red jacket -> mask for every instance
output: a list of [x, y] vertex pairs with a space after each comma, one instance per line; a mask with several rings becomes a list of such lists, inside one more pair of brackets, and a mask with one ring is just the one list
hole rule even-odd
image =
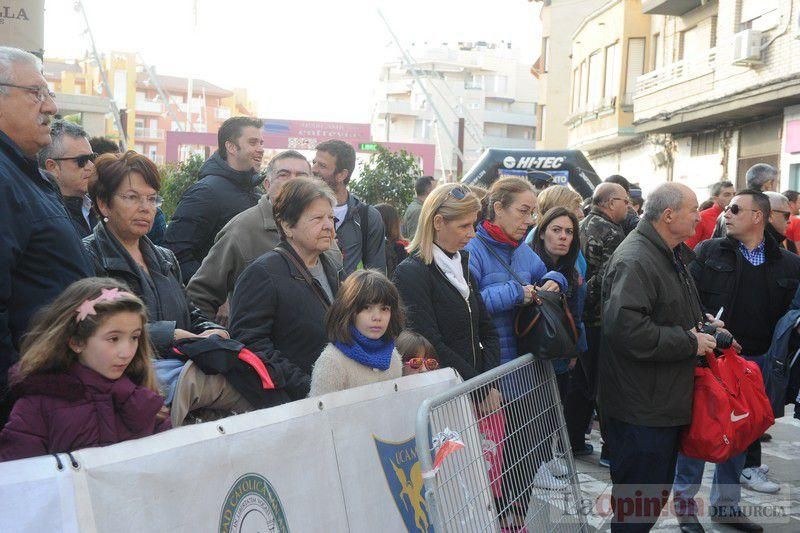
[[696, 227], [695, 234], [684, 242], [693, 250], [699, 242], [710, 239], [714, 231], [715, 225], [718, 218], [722, 211], [718, 204], [714, 203], [711, 207], [700, 212], [700, 221]]
[[71, 451], [89, 447], [103, 446], [151, 435], [170, 428], [169, 418], [158, 422], [156, 415], [163, 405], [163, 398], [150, 390], [136, 385], [126, 376], [112, 381], [77, 362], [67, 373], [32, 375], [12, 389], [17, 399], [8, 422], [0, 434], [0, 460], [5, 461]]

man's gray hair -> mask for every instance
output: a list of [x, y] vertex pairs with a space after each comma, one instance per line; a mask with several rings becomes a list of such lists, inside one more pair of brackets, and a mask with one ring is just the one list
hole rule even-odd
[[276, 155], [270, 160], [266, 169], [266, 176], [271, 179], [273, 177], [273, 173], [275, 169], [275, 165], [280, 161], [284, 159], [299, 159], [304, 161], [311, 166], [306, 157], [299, 152], [295, 150], [286, 150], [281, 152]]
[[772, 191], [765, 191], [764, 194], [769, 198], [771, 210], [776, 210], [778, 208], [788, 205], [789, 201], [787, 197], [780, 193]]
[[[16, 79], [14, 71], [14, 65], [23, 64], [28, 64], [33, 66], [40, 72], [42, 68], [42, 63], [40, 59], [34, 55], [21, 49], [7, 46], [0, 46], [0, 83], [16, 83]], [[4, 86], [0, 86], [0, 94], [7, 94], [9, 88]]]
[[664, 183], [655, 188], [648, 196], [644, 208], [643, 218], [649, 222], [654, 223], [658, 221], [666, 209], [679, 210], [684, 200], [684, 190], [680, 185], [673, 183]]
[[746, 174], [746, 182], [747, 188], [754, 189], [761, 191], [766, 183], [772, 180], [776, 180], [778, 175], [778, 170], [771, 165], [764, 163], [758, 163], [749, 168]]
[[61, 119], [51, 122], [51, 134], [52, 142], [48, 145], [40, 150], [37, 157], [40, 168], [45, 168], [45, 163], [47, 159], [54, 159], [64, 156], [63, 140], [66, 136], [77, 139], [84, 138], [88, 140], [89, 137], [86, 131], [80, 126], [71, 122]]

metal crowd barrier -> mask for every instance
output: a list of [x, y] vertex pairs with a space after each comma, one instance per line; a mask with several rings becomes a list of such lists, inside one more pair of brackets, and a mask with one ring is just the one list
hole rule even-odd
[[[422, 403], [417, 414], [416, 446], [423, 474], [426, 502], [437, 533], [470, 531], [515, 532], [523, 533], [587, 531], [586, 517], [580, 512], [580, 487], [568, 437], [555, 375], [551, 363], [525, 355], [459, 385]], [[498, 390], [502, 396], [499, 406], [495, 400]]]

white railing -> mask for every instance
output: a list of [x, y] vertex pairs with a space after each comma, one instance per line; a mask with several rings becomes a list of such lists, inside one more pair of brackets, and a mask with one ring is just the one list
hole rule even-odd
[[160, 129], [148, 128], [135, 128], [135, 137], [137, 138], [156, 139], [160, 139], [164, 138], [164, 130]]
[[163, 103], [155, 101], [140, 100], [136, 100], [135, 104], [137, 111], [144, 112], [158, 113], [160, 114], [164, 113], [164, 107]]
[[717, 55], [719, 48], [715, 47], [671, 64], [638, 77], [636, 84], [636, 97], [667, 88], [676, 84], [685, 82], [713, 72], [716, 65]]

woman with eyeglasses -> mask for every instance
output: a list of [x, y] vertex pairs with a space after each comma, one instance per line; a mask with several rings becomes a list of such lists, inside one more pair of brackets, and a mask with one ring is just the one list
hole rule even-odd
[[[126, 284], [146, 304], [149, 318], [148, 330], [157, 358], [154, 363], [159, 381], [165, 386], [166, 404], [171, 405], [173, 426], [181, 425], [189, 411], [200, 407], [241, 412], [249, 408], [249, 404], [225, 383], [222, 376], [206, 376], [193, 365], [174, 358], [173, 346], [181, 339], [217, 335], [229, 339], [228, 331], [208, 320], [189, 300], [182, 285], [179, 265], [172, 251], [153, 244], [146, 235], [152, 227], [157, 208], [163, 203], [159, 193], [161, 185], [158, 169], [150, 159], [133, 151], [122, 154], [104, 154], [95, 160], [97, 179], [90, 189], [91, 199], [101, 218], [91, 235], [82, 240], [91, 259], [96, 276], [114, 278]], [[173, 401], [179, 382], [201, 384], [194, 389], [207, 391], [221, 401], [208, 405], [207, 398], [187, 398], [182, 395], [186, 388], [182, 386], [177, 401]]]
[[[407, 311], [407, 328], [424, 336], [433, 346], [438, 356], [439, 366], [455, 368], [465, 381], [498, 365], [499, 361], [499, 341], [494, 327], [484, 305], [478, 288], [468, 269], [469, 254], [462, 251], [475, 235], [473, 226], [480, 210], [480, 203], [468, 187], [455, 184], [443, 184], [432, 191], [426, 199], [420, 213], [418, 228], [409, 248], [409, 256], [397, 266], [393, 278]], [[499, 404], [499, 392], [494, 390], [485, 396], [490, 403]]]

